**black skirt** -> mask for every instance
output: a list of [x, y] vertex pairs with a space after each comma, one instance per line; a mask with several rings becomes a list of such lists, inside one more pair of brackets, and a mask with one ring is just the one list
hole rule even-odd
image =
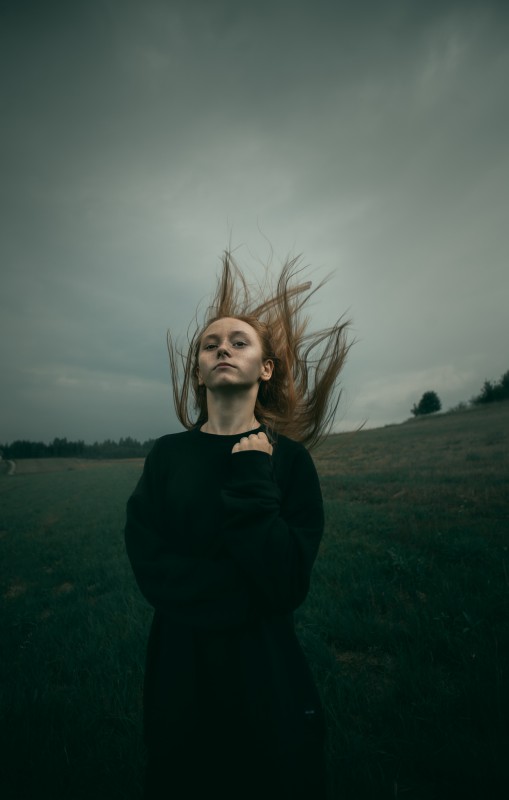
[[215, 720], [208, 719], [208, 725], [199, 730], [191, 741], [186, 738], [180, 741], [151, 743], [148, 747], [144, 800], [201, 800], [208, 797], [218, 797], [224, 800], [321, 800], [326, 799], [326, 781], [323, 748], [317, 743], [308, 747], [304, 753], [294, 753], [277, 759], [242, 730], [236, 733]]
[[[231, 634], [202, 633], [190, 642], [189, 673], [179, 679], [181, 694], [173, 688], [170, 703], [163, 701], [164, 687], [167, 683], [170, 660], [166, 660], [165, 680], [159, 683], [159, 691], [154, 692], [153, 672], [147, 674], [146, 692], [151, 695], [150, 706], [160, 712], [147, 737], [147, 759], [145, 800], [196, 800], [215, 796], [228, 800], [325, 800], [324, 731], [318, 705], [313, 693], [296, 704], [294, 699], [298, 693], [292, 689], [292, 671], [283, 671], [274, 687], [274, 675], [261, 660], [258, 640], [244, 647], [243, 656], [239, 659], [239, 637]], [[317, 714], [301, 721], [296, 707], [317, 709]], [[187, 681], [192, 674], [193, 689], [188, 709], [184, 703]], [[275, 696], [281, 701], [276, 713], [266, 703]], [[292, 663], [304, 658], [299, 650], [293, 654]]]

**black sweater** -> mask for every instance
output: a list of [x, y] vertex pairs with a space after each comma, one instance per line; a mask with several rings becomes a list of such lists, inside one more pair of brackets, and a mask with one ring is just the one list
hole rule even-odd
[[220, 436], [194, 430], [159, 438], [146, 460], [143, 474], [127, 505], [126, 548], [140, 589], [155, 611], [148, 649], [145, 685], [145, 718], [147, 739], [175, 736], [200, 719], [204, 698], [211, 694], [234, 697], [234, 704], [222, 704], [222, 716], [228, 708], [242, 709], [236, 716], [267, 739], [267, 729], [275, 749], [298, 749], [321, 714], [318, 697], [308, 668], [294, 632], [292, 612], [304, 601], [323, 529], [323, 510], [319, 481], [311, 458], [303, 445], [278, 435], [272, 456], [259, 451], [230, 452], [242, 435]]

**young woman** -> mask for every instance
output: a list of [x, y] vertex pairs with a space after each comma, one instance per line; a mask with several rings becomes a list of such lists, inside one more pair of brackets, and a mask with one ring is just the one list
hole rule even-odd
[[[146, 460], [143, 474], [127, 505], [126, 547], [138, 585], [155, 612], [149, 638], [144, 691], [144, 720], [148, 757], [145, 794], [146, 799], [220, 797], [224, 800], [320, 800], [326, 796], [323, 752], [324, 724], [319, 697], [294, 631], [292, 613], [306, 598], [312, 568], [323, 531], [323, 512], [319, 481], [305, 444], [315, 444], [332, 420], [337, 403], [336, 383], [348, 349], [345, 321], [310, 336], [299, 312], [313, 293], [310, 282], [296, 282], [300, 270], [295, 260], [285, 264], [274, 292], [266, 291], [256, 300], [230, 253], [225, 253], [221, 278], [205, 321], [191, 338], [187, 354], [177, 354], [169, 338], [175, 406], [185, 431], [158, 439]], [[189, 416], [190, 388], [198, 415]]]

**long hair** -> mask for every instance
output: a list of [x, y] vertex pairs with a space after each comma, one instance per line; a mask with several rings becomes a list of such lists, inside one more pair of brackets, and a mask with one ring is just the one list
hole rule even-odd
[[[205, 423], [208, 417], [205, 387], [198, 384], [198, 359], [201, 337], [212, 322], [225, 317], [237, 318], [249, 324], [256, 330], [261, 342], [263, 360], [270, 359], [275, 363], [271, 380], [261, 381], [254, 411], [256, 418], [274, 434], [282, 433], [313, 448], [328, 432], [333, 422], [341, 394], [338, 380], [350, 346], [346, 335], [349, 322], [340, 317], [334, 325], [314, 332], [308, 332], [309, 319], [302, 316], [302, 309], [329, 278], [324, 279], [313, 289], [310, 281], [300, 281], [303, 271], [299, 257], [287, 260], [282, 267], [275, 289], [271, 289], [267, 272], [264, 283], [255, 288], [249, 285], [231, 253], [228, 249], [222, 256], [222, 270], [212, 302], [201, 325], [196, 317], [194, 333], [188, 335], [188, 346], [185, 352], [178, 351], [168, 331], [168, 347], [175, 409], [180, 422], [187, 430]], [[191, 404], [195, 413], [190, 415]]]

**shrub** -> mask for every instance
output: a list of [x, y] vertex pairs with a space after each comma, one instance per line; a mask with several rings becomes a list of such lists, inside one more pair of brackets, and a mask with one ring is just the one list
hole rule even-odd
[[435, 391], [429, 391], [424, 393], [418, 405], [414, 405], [411, 410], [412, 414], [415, 416], [420, 416], [436, 412], [441, 409], [441, 402]]

